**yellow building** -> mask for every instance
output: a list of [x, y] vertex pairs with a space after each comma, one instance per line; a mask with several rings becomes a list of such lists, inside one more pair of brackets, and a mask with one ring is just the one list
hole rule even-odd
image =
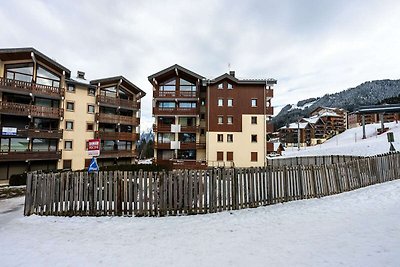
[[127, 163], [134, 162], [136, 156], [135, 151], [136, 143], [139, 138], [140, 108], [140, 99], [146, 94], [125, 78], [121, 76], [90, 81], [86, 80], [83, 72], [78, 72], [77, 77], [71, 78], [70, 70], [33, 48], [13, 48], [9, 49], [0, 49], [0, 126], [1, 130], [0, 141], [1, 145], [0, 158], [0, 180], [6, 180], [13, 174], [20, 174], [27, 171], [42, 170], [66, 169], [79, 170], [88, 166], [90, 159], [87, 153], [86, 143], [89, 139], [98, 138], [102, 139], [101, 153], [98, 160], [101, 165]]

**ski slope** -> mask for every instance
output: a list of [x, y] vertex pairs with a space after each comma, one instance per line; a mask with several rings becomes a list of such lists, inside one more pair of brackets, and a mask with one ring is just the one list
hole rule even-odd
[[[283, 153], [283, 157], [309, 156], [328, 155], [345, 155], [368, 156], [386, 153], [389, 152], [390, 144], [388, 142], [386, 133], [377, 136], [377, 129], [382, 126], [379, 124], [372, 124], [366, 125], [366, 139], [362, 139], [363, 132], [362, 131], [362, 127], [358, 127], [346, 130], [346, 131], [330, 139], [323, 144], [310, 147], [302, 147], [299, 152], [297, 148], [287, 148]], [[396, 150], [400, 150], [400, 125], [395, 122], [385, 123], [385, 127], [389, 127], [389, 132], [393, 132], [395, 141], [393, 144]]]

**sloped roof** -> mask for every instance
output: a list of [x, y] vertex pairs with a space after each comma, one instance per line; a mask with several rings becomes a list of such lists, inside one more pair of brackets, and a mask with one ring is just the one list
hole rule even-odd
[[305, 118], [301, 119], [311, 124], [315, 124], [319, 119], [320, 117], [317, 115], [307, 118]]
[[156, 79], [160, 77], [164, 76], [164, 75], [177, 70], [185, 73], [197, 79], [198, 79], [202, 80], [206, 78], [202, 76], [183, 67], [177, 64], [175, 64], [171, 66], [156, 73], [149, 76], [148, 75], [148, 79], [153, 85], [153, 79]]
[[281, 127], [280, 129], [296, 129], [300, 128], [301, 129], [305, 129], [309, 123], [307, 122], [302, 122], [298, 123], [296, 122], [294, 123], [290, 123], [289, 125]]
[[69, 69], [60, 64], [54, 60], [45, 55], [39, 51], [32, 47], [26, 47], [24, 48], [6, 48], [0, 49], [0, 59], [6, 61], [6, 60], [25, 59], [30, 59], [31, 57], [31, 53], [33, 53], [37, 59], [47, 64], [51, 67], [55, 69], [61, 71], [59, 72], [65, 71], [66, 76], [69, 77], [71, 73]]
[[[227, 73], [224, 74], [219, 76], [211, 80], [209, 80], [209, 83], [212, 84], [218, 83], [223, 80], [226, 79], [230, 80], [235, 83], [238, 84], [258, 84], [263, 85], [267, 84], [267, 80], [266, 79], [238, 79], [235, 77]], [[269, 82], [275, 81], [276, 84], [276, 80], [270, 79], [268, 79]]]
[[99, 79], [89, 81], [91, 85], [95, 85], [99, 83], [101, 84], [103, 83], [107, 84], [108, 83], [113, 83], [122, 80], [122, 85], [126, 87], [128, 89], [135, 93], [140, 93], [141, 98], [142, 97], [146, 95], [146, 93], [123, 76], [117, 76], [113, 77]]

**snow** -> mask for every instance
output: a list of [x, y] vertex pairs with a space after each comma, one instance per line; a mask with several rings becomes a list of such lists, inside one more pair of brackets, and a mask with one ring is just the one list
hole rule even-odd
[[[390, 143], [388, 143], [386, 133], [377, 136], [377, 129], [381, 129], [381, 123], [376, 124], [370, 124], [366, 125], [366, 139], [362, 139], [363, 132], [362, 131], [362, 127], [358, 127], [346, 130], [345, 132], [335, 136], [324, 143], [320, 145], [306, 147], [302, 147], [299, 152], [296, 147], [285, 148], [283, 155], [285, 157], [307, 156], [330, 155], [344, 155], [367, 156], [389, 153]], [[400, 125], [395, 122], [385, 123], [385, 127], [389, 127], [389, 132], [393, 132], [395, 141], [393, 144], [397, 151], [400, 149]]]
[[281, 128], [279, 129], [298, 129], [298, 128], [302, 129], [306, 128], [309, 123], [307, 122], [301, 122], [299, 123], [292, 123], [288, 125]]
[[317, 100], [313, 101], [312, 101], [305, 104], [301, 106], [299, 106], [295, 104], [291, 104], [291, 108], [287, 111], [296, 110], [294, 109], [299, 109], [303, 110], [307, 108], [308, 108], [314, 104]]
[[0, 255], [2, 266], [340, 266], [400, 266], [400, 180], [384, 183], [334, 196], [286, 203], [252, 209], [204, 215], [156, 218], [104, 217], [43, 217], [37, 216], [23, 217], [23, 198], [0, 200]]

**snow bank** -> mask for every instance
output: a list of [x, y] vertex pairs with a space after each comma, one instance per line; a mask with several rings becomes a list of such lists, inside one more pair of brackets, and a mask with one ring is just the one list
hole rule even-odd
[[[389, 153], [390, 143], [388, 143], [386, 133], [380, 135], [376, 135], [378, 127], [379, 129], [381, 124], [372, 124], [366, 125], [366, 139], [362, 139], [362, 127], [358, 127], [346, 130], [346, 131], [334, 137], [320, 145], [309, 147], [302, 147], [299, 152], [296, 148], [287, 148], [283, 153], [283, 157], [309, 156], [328, 155], [345, 155], [366, 156]], [[391, 123], [385, 123], [385, 127], [389, 127], [389, 131], [394, 133], [395, 142], [393, 143], [396, 150], [400, 150], [400, 124], [393, 122]]]
[[107, 217], [88, 218], [84, 217], [65, 218], [61, 217], [23, 217], [23, 198], [4, 200], [0, 200], [0, 250], [2, 266], [208, 266], [400, 266], [400, 181], [393, 181], [330, 197], [292, 202], [259, 208], [214, 214], [180, 217], [149, 218]]

